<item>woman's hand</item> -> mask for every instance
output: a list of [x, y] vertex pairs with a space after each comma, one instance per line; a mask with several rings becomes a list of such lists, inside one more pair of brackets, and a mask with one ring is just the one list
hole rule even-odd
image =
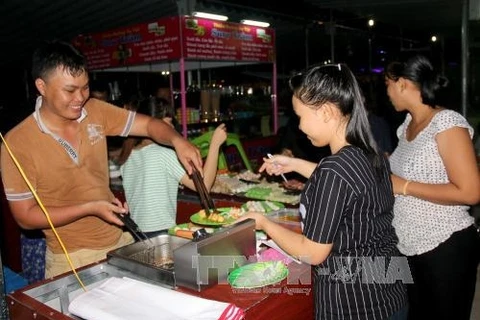
[[265, 171], [270, 175], [278, 175], [294, 171], [293, 163], [295, 158], [290, 157], [282, 155], [274, 155], [270, 158], [263, 158], [264, 162], [259, 169], [259, 173]]
[[256, 227], [254, 227], [258, 230], [263, 230], [266, 219], [267, 219], [264, 214], [257, 212], [250, 212], [242, 216], [234, 222], [237, 223], [243, 221], [247, 219], [254, 219], [256, 224]]
[[226, 125], [222, 123], [218, 126], [217, 127], [213, 133], [210, 144], [215, 146], [218, 147], [224, 143], [226, 141], [227, 137], [227, 132]]

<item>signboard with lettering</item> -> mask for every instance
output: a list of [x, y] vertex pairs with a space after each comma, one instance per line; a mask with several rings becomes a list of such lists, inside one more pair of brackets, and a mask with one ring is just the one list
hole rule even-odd
[[177, 60], [182, 57], [186, 59], [193, 60], [239, 61], [252, 62], [275, 62], [275, 45], [274, 30], [270, 28], [262, 28], [243, 25], [238, 23], [226, 22], [183, 16], [163, 18], [151, 22], [88, 35], [80, 35], [73, 39], [73, 44], [83, 52], [87, 58], [89, 70], [112, 68], [145, 64], [149, 64], [161, 61]]
[[73, 45], [80, 49], [87, 58], [89, 69], [93, 70], [98, 69], [152, 63], [156, 61], [179, 59], [180, 55], [179, 17], [171, 17], [156, 20], [151, 22], [94, 34], [77, 36], [73, 41]]
[[183, 56], [188, 59], [211, 60], [244, 61], [273, 62], [275, 59], [275, 45], [274, 30], [270, 28], [261, 28], [235, 23], [211, 20], [184, 16], [182, 19], [182, 34]]

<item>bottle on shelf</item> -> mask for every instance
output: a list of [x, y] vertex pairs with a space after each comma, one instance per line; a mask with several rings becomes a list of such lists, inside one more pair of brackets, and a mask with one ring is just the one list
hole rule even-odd
[[205, 80], [204, 82], [201, 90], [200, 97], [201, 122], [208, 122], [210, 121], [211, 111], [211, 91]]
[[216, 122], [220, 120], [220, 106], [221, 92], [220, 88], [216, 85], [215, 81], [213, 81], [211, 86], [210, 93], [211, 97], [210, 114], [210, 120]]

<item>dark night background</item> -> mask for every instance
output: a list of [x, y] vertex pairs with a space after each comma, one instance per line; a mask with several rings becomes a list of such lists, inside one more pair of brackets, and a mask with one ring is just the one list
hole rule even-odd
[[[459, 110], [461, 102], [461, 63], [462, 1], [442, 0], [367, 0], [347, 1], [301, 0], [284, 4], [276, 1], [220, 1], [206, 0], [202, 1], [148, 0], [103, 1], [85, 0], [81, 1], [61, 0], [57, 1], [37, 0], [4, 0], [0, 5], [0, 36], [3, 45], [0, 54], [0, 69], [4, 80], [0, 90], [0, 131], [4, 133], [33, 110], [35, 91], [30, 75], [30, 57], [35, 46], [42, 40], [57, 38], [71, 40], [75, 35], [103, 31], [190, 11], [194, 8], [199, 11], [215, 12], [225, 14], [234, 22], [246, 17], [270, 22], [276, 33], [277, 72], [279, 76], [287, 76], [310, 65], [331, 60], [333, 50], [335, 62], [345, 62], [365, 81], [376, 79], [373, 89], [381, 112], [385, 114], [391, 111], [385, 96], [381, 72], [384, 65], [391, 60], [416, 53], [423, 53], [445, 72], [452, 84], [446, 104]], [[477, 57], [479, 43], [478, 20], [468, 22], [470, 63], [469, 69], [469, 97], [468, 114], [475, 118], [479, 113], [480, 103], [477, 75], [480, 67]], [[212, 69], [212, 77], [233, 85], [246, 81], [253, 81], [250, 75], [271, 75], [272, 65], [254, 65], [256, 66]], [[371, 29], [366, 25], [369, 18], [375, 19], [376, 23]], [[149, 74], [144, 76], [147, 82], [161, 76]], [[432, 34], [440, 38], [435, 44], [430, 41]], [[374, 72], [379, 72], [376, 76], [370, 77], [369, 64]], [[469, 10], [473, 11], [477, 8], [471, 5]], [[128, 78], [133, 76], [116, 74]], [[279, 78], [280, 90], [283, 82]]]

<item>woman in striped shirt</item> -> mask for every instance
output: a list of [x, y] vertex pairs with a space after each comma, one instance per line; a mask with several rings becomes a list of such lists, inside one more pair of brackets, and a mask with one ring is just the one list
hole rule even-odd
[[392, 225], [394, 197], [390, 180], [388, 160], [377, 149], [371, 134], [367, 115], [356, 79], [345, 64], [312, 67], [304, 73], [295, 76], [289, 81], [293, 92], [293, 107], [300, 121], [300, 128], [315, 146], [329, 146], [332, 154], [316, 164], [300, 159], [277, 155], [270, 159], [266, 159], [260, 170], [275, 175], [294, 171], [308, 178], [301, 196], [300, 209], [303, 234], [294, 233], [271, 221], [261, 214], [253, 213], [243, 217], [256, 219], [256, 228], [263, 230], [286, 252], [314, 266], [315, 319], [405, 319], [407, 311], [406, 291], [404, 282], [410, 280], [406, 258], [400, 255], [396, 247], [397, 239]]

